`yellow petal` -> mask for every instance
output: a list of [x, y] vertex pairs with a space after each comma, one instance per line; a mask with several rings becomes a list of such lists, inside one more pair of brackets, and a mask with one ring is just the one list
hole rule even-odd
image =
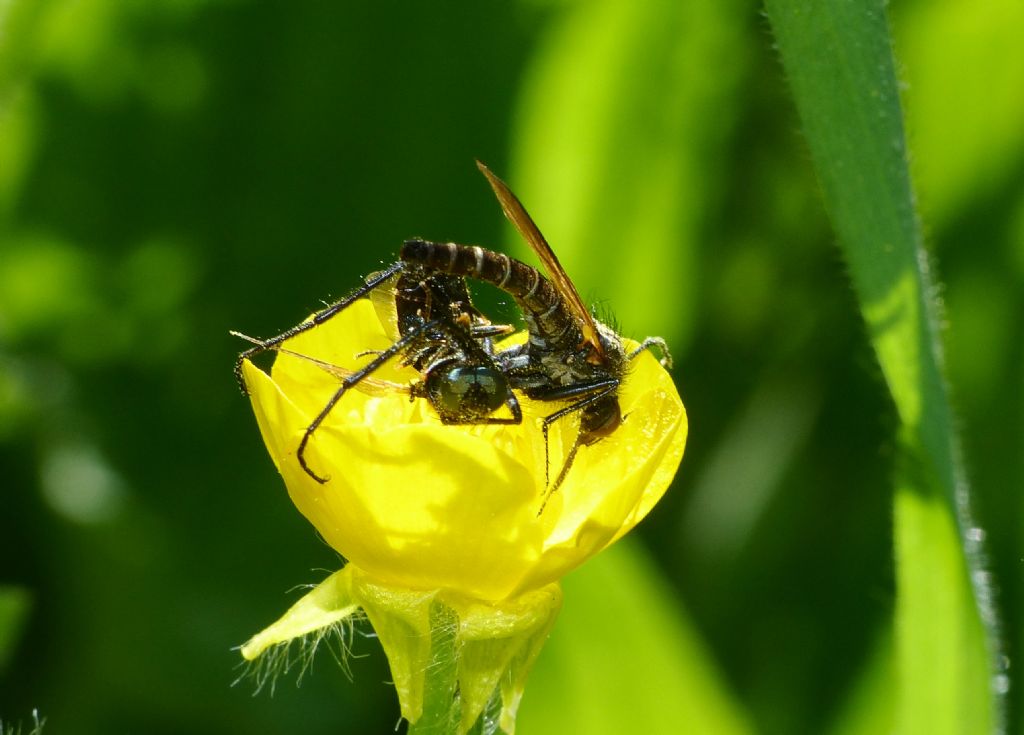
[[[426, 400], [411, 401], [406, 394], [370, 395], [350, 389], [311, 437], [304, 457], [310, 466], [330, 481], [321, 485], [302, 470], [295, 455], [306, 428], [338, 388], [340, 379], [307, 360], [279, 354], [270, 377], [249, 364], [242, 366], [263, 437], [295, 504], [332, 546], [367, 574], [391, 587], [419, 590], [449, 590], [483, 602], [500, 600], [548, 585], [625, 533], [645, 515], [665, 491], [681, 459], [687, 431], [685, 412], [669, 375], [649, 353], [639, 355], [619, 392], [625, 422], [607, 438], [581, 449], [566, 479], [540, 516], [536, 515], [544, 492], [544, 445], [538, 422], [557, 405], [520, 398], [525, 416], [521, 425], [443, 426]], [[370, 303], [360, 300], [332, 320], [287, 342], [287, 349], [353, 370], [374, 357], [359, 352], [386, 348], [389, 342]], [[550, 435], [551, 466], [556, 473], [575, 437], [577, 419], [557, 421]], [[413, 370], [389, 365], [374, 376], [405, 385], [419, 377]]]

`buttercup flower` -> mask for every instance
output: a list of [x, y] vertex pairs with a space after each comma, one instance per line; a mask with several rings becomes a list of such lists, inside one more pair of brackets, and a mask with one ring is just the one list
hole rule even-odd
[[[455, 613], [447, 619], [457, 642], [461, 732], [469, 729], [500, 687], [502, 729], [510, 733], [525, 677], [552, 625], [560, 603], [559, 578], [625, 534], [648, 513], [667, 488], [681, 459], [687, 432], [686, 414], [670, 377], [648, 351], [636, 357], [618, 395], [625, 420], [610, 436], [580, 450], [564, 481], [538, 516], [545, 490], [545, 448], [539, 421], [554, 405], [519, 397], [524, 416], [521, 425], [443, 425], [428, 402], [398, 392], [349, 390], [312, 436], [304, 453], [307, 464], [328, 482], [319, 483], [302, 470], [295, 453], [306, 429], [340, 385], [338, 377], [302, 355], [351, 370], [369, 359], [366, 352], [386, 348], [391, 342], [370, 302], [361, 299], [331, 320], [286, 342], [269, 375], [247, 362], [243, 372], [263, 438], [296, 507], [349, 563], [297, 603], [282, 619], [243, 646], [243, 656], [252, 660], [268, 647], [340, 622], [362, 609], [373, 624], [388, 657], [404, 717], [414, 723], [423, 712], [423, 687], [439, 608]], [[578, 430], [571, 417], [551, 426], [548, 451], [553, 474], [558, 472]], [[405, 385], [419, 377], [413, 369], [388, 365], [374, 376]]]

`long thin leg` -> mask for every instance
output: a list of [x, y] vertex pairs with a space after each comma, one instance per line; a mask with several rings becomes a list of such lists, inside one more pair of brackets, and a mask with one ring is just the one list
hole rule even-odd
[[499, 336], [504, 336], [512, 334], [515, 330], [515, 326], [508, 324], [483, 324], [479, 325], [474, 325], [469, 327], [470, 334], [477, 339], [482, 339]]
[[[545, 448], [545, 486], [548, 487], [549, 477], [549, 453], [548, 449], [549, 429], [551, 424], [566, 415], [580, 411], [616, 390], [621, 381], [613, 378], [582, 386], [571, 386], [564, 390], [567, 395], [576, 395], [585, 391], [580, 388], [596, 392], [564, 408], [558, 410], [544, 418], [542, 426], [542, 432]], [[573, 460], [582, 435], [578, 432], [574, 445], [561, 470], [555, 484], [546, 491], [548, 496], [555, 491], [564, 479]], [[577, 389], [574, 394], [570, 389]], [[559, 394], [563, 391], [552, 391]]]
[[[547, 401], [563, 400], [580, 396], [592, 394], [597, 391], [595, 400], [602, 397], [619, 386], [620, 381], [615, 378], [608, 378], [587, 383], [583, 383], [567, 386], [559, 386], [541, 391], [533, 391], [530, 396], [536, 400]], [[542, 429], [545, 447], [545, 488], [549, 482], [548, 433], [549, 425], [563, 416], [580, 410], [593, 401], [587, 399], [576, 402], [545, 417]]]
[[405, 348], [412, 341], [428, 331], [437, 327], [439, 323], [435, 320], [418, 326], [379, 354], [375, 359], [359, 370], [344, 378], [341, 385], [320, 412], [306, 429], [297, 451], [297, 456], [299, 463], [305, 472], [322, 485], [331, 478], [318, 476], [308, 465], [305, 460], [304, 453], [310, 438], [348, 389], [352, 388]]
[[644, 351], [657, 347], [659, 352], [661, 353], [660, 364], [667, 369], [671, 369], [673, 365], [673, 361], [666, 342], [662, 337], [648, 337], [633, 351], [628, 356], [631, 361]]
[[[335, 364], [304, 354], [286, 348], [278, 344], [273, 349], [279, 354], [284, 354], [311, 363], [326, 372], [342, 379], [352, 376], [356, 371], [343, 368]], [[412, 394], [411, 386], [389, 381], [379, 381], [364, 375], [359, 383], [370, 383], [372, 387]], [[236, 331], [232, 330], [230, 334], [254, 344], [262, 344], [261, 340], [257, 339]], [[371, 354], [379, 355], [382, 351], [376, 350], [355, 354], [356, 358]]]
[[[534, 391], [529, 394], [533, 399], [547, 402], [551, 401], [562, 400], [598, 393], [602, 397], [609, 388], [614, 389], [618, 387], [622, 381], [618, 378], [603, 378], [594, 381], [566, 386], [559, 386], [541, 391]], [[568, 407], [553, 415], [572, 412], [578, 404]]]
[[579, 433], [577, 436], [560, 472], [552, 486], [545, 491], [541, 505], [537, 512], [538, 517], [542, 514], [553, 494], [560, 487], [573, 463], [581, 443]]
[[399, 260], [384, 270], [377, 273], [364, 284], [340, 300], [313, 315], [313, 317], [272, 338], [261, 340], [254, 346], [241, 353], [236, 362], [234, 372], [243, 394], [248, 394], [241, 371], [243, 362], [295, 336], [318, 326], [331, 318], [403, 270], [407, 265]]

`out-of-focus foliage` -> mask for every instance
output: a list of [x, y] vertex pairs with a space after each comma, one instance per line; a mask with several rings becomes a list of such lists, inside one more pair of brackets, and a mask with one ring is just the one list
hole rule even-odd
[[756, 731], [725, 686], [680, 599], [669, 589], [638, 546], [627, 539], [587, 564], [565, 583], [565, 605], [558, 623], [561, 633], [552, 638], [531, 678], [528, 704], [518, 726], [523, 732], [556, 734], [576, 731], [610, 735], [627, 732], [671, 733], [683, 723], [694, 732], [739, 735]]
[[[499, 210], [472, 163], [478, 157], [509, 178], [586, 295], [619, 316], [628, 336], [662, 333], [675, 349], [676, 377], [691, 419], [691, 440], [677, 482], [638, 534], [654, 561], [603, 560], [566, 582], [566, 608], [523, 701], [522, 731], [551, 727], [575, 707], [589, 723], [622, 722], [623, 693], [666, 733], [685, 729], [692, 687], [708, 692], [708, 718], [764, 733], [884, 731], [894, 707], [892, 502], [895, 417], [825, 214], [792, 102], [760, 7], [754, 2], [364, 3], [13, 0], [0, 9], [0, 583], [24, 590], [21, 632], [0, 669], [0, 718], [25, 722], [35, 706], [60, 733], [388, 732], [399, 712], [377, 641], [357, 638], [350, 682], [324, 654], [296, 689], [290, 677], [255, 697], [237, 667], [236, 645], [277, 616], [294, 584], [321, 580], [339, 561], [290, 506], [230, 372], [237, 345], [228, 328], [265, 336], [284, 329], [394, 256], [401, 239], [415, 235], [497, 247], [507, 239]], [[890, 7], [914, 174], [946, 308], [948, 373], [1012, 659], [1021, 655], [1024, 452], [1024, 107], [1017, 87], [1024, 61], [1019, 4], [1005, 0], [899, 0]], [[1022, 728], [1020, 693], [1010, 690], [1009, 730]], [[504, 319], [515, 311], [487, 292], [480, 300]], [[625, 597], [595, 595], [600, 586], [618, 586]]]
[[5, 586], [0, 588], [0, 672], [6, 669], [22, 631], [30, 609], [30, 597], [24, 588]]
[[999, 626], [970, 508], [970, 498], [944, 378], [938, 303], [911, 188], [902, 117], [887, 20], [882, 2], [856, 4], [825, 0], [812, 13], [798, 0], [768, 0], [766, 6], [820, 181], [825, 203], [849, 268], [868, 332], [899, 420], [893, 532], [897, 572], [895, 624], [899, 674], [896, 730], [927, 735], [994, 732], [1000, 728], [1006, 664], [1001, 659]]

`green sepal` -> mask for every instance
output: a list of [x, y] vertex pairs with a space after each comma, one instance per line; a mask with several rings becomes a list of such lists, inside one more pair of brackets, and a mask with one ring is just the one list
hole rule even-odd
[[387, 657], [403, 717], [413, 724], [424, 717], [434, 726], [429, 731], [468, 733], [485, 711], [490, 712], [500, 696], [499, 726], [504, 733], [514, 733], [516, 714], [528, 674], [550, 632], [561, 606], [561, 588], [555, 583], [508, 600], [491, 603], [470, 600], [441, 591], [420, 591], [394, 588], [377, 582], [350, 563], [317, 586], [288, 610], [282, 618], [252, 638], [241, 649], [244, 657], [251, 661], [270, 648], [344, 622], [361, 610], [371, 623]]
[[514, 731], [516, 713], [524, 690], [526, 678], [550, 632], [561, 606], [562, 596], [560, 586], [553, 584], [493, 606], [479, 603], [453, 604], [460, 618], [459, 638], [462, 644], [459, 666], [459, 679], [462, 702], [462, 732], [468, 731], [487, 706], [499, 684], [501, 699], [500, 729], [508, 734]]
[[347, 567], [333, 574], [300, 599], [277, 621], [253, 637], [241, 647], [242, 656], [248, 661], [253, 661], [272, 646], [286, 643], [344, 621], [357, 613], [360, 607], [353, 598], [350, 571]]
[[[398, 589], [374, 583], [350, 564], [342, 571], [353, 570], [354, 577], [353, 588], [362, 608], [374, 629], [388, 660], [393, 682], [399, 698], [402, 718], [415, 723], [423, 713], [423, 696], [426, 676], [431, 669], [432, 628], [431, 621], [431, 608], [437, 595], [436, 591], [428, 592]], [[444, 634], [443, 625], [439, 624], [440, 634]]]

